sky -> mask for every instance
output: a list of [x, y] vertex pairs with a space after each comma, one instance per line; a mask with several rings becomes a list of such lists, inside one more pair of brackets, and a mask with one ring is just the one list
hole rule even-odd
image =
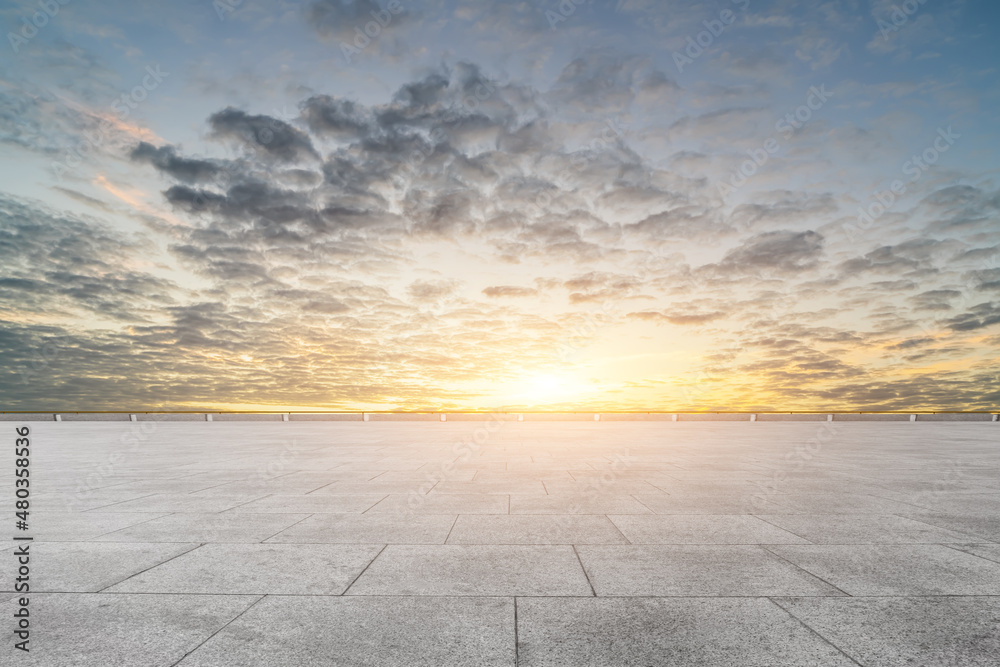
[[990, 0], [711, 0], [543, 0], [517, 3], [476, 0], [205, 0], [177, 1], [4, 0], [0, 8], [0, 312], [0, 410], [472, 410], [715, 411], [996, 410], [1000, 399], [1000, 6]]

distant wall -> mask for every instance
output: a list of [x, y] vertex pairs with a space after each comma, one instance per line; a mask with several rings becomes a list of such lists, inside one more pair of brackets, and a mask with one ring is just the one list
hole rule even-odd
[[232, 413], [222, 412], [200, 413], [158, 413], [154, 412], [122, 413], [114, 412], [96, 413], [22, 413], [0, 412], [0, 421], [13, 422], [67, 421], [141, 421], [184, 422], [191, 421], [236, 422], [253, 421], [282, 422], [329, 421], [428, 422], [509, 421], [550, 421], [613, 422], [630, 421], [680, 422], [700, 421], [815, 422], [828, 420], [832, 414], [832, 420], [839, 422], [988, 422], [998, 420], [994, 413], [736, 413], [730, 412], [708, 413], [600, 413], [588, 412], [566, 413], [487, 413], [393, 413], [389, 412], [349, 413]]

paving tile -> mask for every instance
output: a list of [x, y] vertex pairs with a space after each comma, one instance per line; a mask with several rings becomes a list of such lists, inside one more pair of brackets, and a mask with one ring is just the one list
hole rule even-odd
[[163, 564], [136, 575], [110, 588], [108, 592], [135, 593], [267, 594], [308, 595], [340, 595], [382, 549], [380, 545], [272, 544], [207, 544]]
[[974, 535], [989, 541], [1000, 542], [1000, 515], [989, 516], [985, 515], [968, 515], [952, 513], [920, 512], [903, 512], [904, 516], [950, 530]]
[[[134, 544], [128, 543], [62, 542], [30, 543], [31, 587], [32, 592], [97, 592], [148, 568], [158, 565], [200, 545], [183, 543]], [[15, 557], [16, 547], [3, 552], [4, 564], [0, 571], [11, 574], [3, 579], [2, 585], [9, 591], [13, 591]]]
[[169, 515], [103, 535], [95, 539], [99, 541], [116, 542], [260, 542], [308, 516], [307, 514], [247, 513], [205, 514], [186, 513]]
[[839, 651], [768, 600], [731, 598], [518, 598], [518, 664], [523, 667], [606, 667], [615, 665], [695, 667], [831, 667], [856, 665]]
[[404, 495], [412, 493], [425, 493], [433, 487], [435, 482], [431, 481], [395, 482], [380, 482], [376, 479], [372, 482], [360, 482], [338, 481], [311, 491], [309, 495], [324, 495], [328, 494], [341, 495], [369, 495], [376, 494], [380, 495], [397, 494]]
[[957, 513], [969, 516], [1000, 516], [1000, 494], [994, 493], [986, 493], [938, 492], [934, 491], [933, 485], [929, 484], [927, 493], [919, 494], [919, 504], [935, 512], [948, 513]]
[[873, 596], [968, 595], [1000, 595], [1000, 565], [941, 545], [910, 544], [906, 545], [772, 545], [768, 549], [809, 572], [821, 578], [851, 595]]
[[386, 497], [385, 495], [328, 495], [270, 495], [233, 508], [226, 511], [234, 513], [361, 513], [371, 508]]
[[467, 495], [482, 494], [496, 495], [523, 494], [546, 494], [546, 488], [540, 480], [516, 480], [512, 481], [473, 481], [463, 482], [443, 481], [434, 486], [428, 494], [463, 494]]
[[186, 494], [206, 490], [224, 483], [216, 480], [199, 480], [188, 477], [168, 479], [147, 479], [108, 487], [104, 490], [123, 493], [134, 493], [138, 495], [161, 494]]
[[631, 495], [635, 494], [656, 495], [664, 494], [663, 482], [658, 481], [654, 483], [643, 480], [626, 480], [602, 481], [599, 477], [591, 480], [544, 481], [545, 490], [549, 495], [576, 494], [589, 494]]
[[482, 515], [478, 516], [460, 515], [448, 538], [448, 544], [626, 544], [627, 540], [608, 518], [602, 515]]
[[888, 597], [884, 598], [778, 598], [774, 601], [865, 667], [899, 667], [903, 666], [950, 667], [994, 667], [1000, 663], [1000, 597]]
[[36, 542], [49, 541], [57, 542], [86, 540], [133, 525], [167, 515], [162, 512], [148, 513], [64, 512], [32, 511], [30, 517], [31, 535]]
[[182, 661], [177, 667], [224, 667], [248, 665], [293, 665], [301, 667], [513, 667], [515, 662], [514, 617], [513, 600], [506, 598], [333, 597], [275, 597], [266, 598]]
[[36, 511], [67, 512], [81, 512], [98, 509], [102, 511], [117, 511], [113, 509], [102, 509], [125, 501], [138, 499], [150, 495], [146, 492], [132, 491], [119, 491], [112, 489], [80, 490], [75, 487], [61, 491], [43, 492], [38, 490], [33, 491], [31, 506]]
[[[518, 594], [522, 665], [809, 665], [844, 664], [832, 645], [771, 603], [744, 595], [805, 601], [818, 611], [810, 625], [865, 665], [994, 665], [998, 616], [988, 594], [1000, 593], [1000, 450], [996, 425], [837, 423], [835, 435], [810, 459], [788, 461], [815, 433], [817, 424], [592, 422], [506, 423], [474, 455], [455, 462], [454, 443], [468, 433], [469, 423], [163, 423], [133, 452], [119, 440], [121, 424], [39, 424], [32, 526], [39, 584], [93, 591], [107, 582], [125, 589], [296, 593], [265, 599], [180, 664], [514, 664], [514, 600]], [[136, 597], [156, 601], [160, 619], [140, 609], [108, 634], [92, 622], [79, 652], [54, 655], [45, 665], [173, 664], [201, 638], [177, 653], [157, 652], [169, 637], [177, 594], [101, 594], [102, 604]], [[88, 620], [105, 623], [102, 606], [38, 617], [38, 643], [83, 637]], [[117, 453], [126, 458], [111, 469], [99, 467]], [[844, 594], [910, 596], [859, 599]], [[209, 543], [183, 555], [170, 550]], [[157, 633], [148, 653], [142, 653], [148, 634]]]
[[406, 482], [410, 483], [415, 482], [422, 483], [431, 479], [437, 481], [443, 479], [454, 482], [470, 482], [477, 474], [477, 469], [468, 469], [460, 470], [453, 467], [446, 472], [440, 470], [436, 471], [431, 467], [426, 471], [417, 470], [413, 471], [382, 471], [378, 473], [374, 473], [364, 481], [381, 483], [390, 482]]
[[269, 543], [405, 544], [443, 544], [455, 522], [455, 515], [421, 515], [369, 514], [317, 514], [297, 523], [268, 539]]
[[598, 596], [759, 596], [782, 595], [844, 595], [840, 591], [760, 547], [751, 545], [642, 545], [620, 546], [583, 545], [576, 548], [588, 576]]
[[262, 497], [265, 493], [257, 493], [246, 496], [213, 496], [209, 497], [186, 494], [158, 494], [118, 503], [100, 508], [100, 512], [111, 512], [115, 513], [128, 512], [193, 512], [198, 513], [221, 512]]
[[1000, 563], [1000, 544], [949, 544], [948, 546], [980, 557], [995, 562]]
[[510, 500], [510, 514], [650, 514], [652, 510], [631, 495], [618, 495], [583, 493], [581, 494], [537, 495], [511, 495]]
[[636, 494], [636, 499], [656, 514], [675, 514], [688, 515], [699, 514], [724, 515], [745, 514], [766, 509], [778, 512], [778, 506], [770, 502], [765, 497], [756, 493], [735, 493], [728, 495], [716, 494], [702, 495], [682, 494], [660, 495]]
[[805, 539], [755, 517], [739, 515], [613, 515], [608, 516], [632, 544], [758, 544], [809, 543]]
[[770, 510], [770, 513], [837, 514], [889, 514], [919, 511], [923, 508], [909, 504], [879, 497], [856, 494], [798, 494], [794, 495], [778, 493], [768, 498], [771, 503], [784, 509]]
[[[252, 605], [259, 596], [243, 596], [82, 594], [78, 593], [56, 594], [37, 593], [30, 597], [30, 612], [38, 625], [31, 638], [30, 650], [4, 664], [46, 667], [107, 667], [111, 665], [126, 665], [130, 667], [162, 667], [172, 665]], [[3, 647], [4, 654], [11, 649], [9, 645]]]
[[317, 482], [319, 481], [303, 482], [292, 480], [287, 480], [283, 477], [271, 480], [245, 480], [226, 482], [190, 494], [200, 498], [218, 497], [260, 497], [270, 494], [297, 495], [304, 495], [329, 484], [329, 481]]
[[975, 539], [968, 534], [944, 529], [916, 520], [894, 515], [862, 514], [858, 515], [794, 514], [759, 514], [759, 518], [815, 543], [828, 544], [867, 544], [967, 542]]
[[348, 591], [347, 595], [502, 595], [593, 595], [572, 546], [546, 546], [469, 545], [420, 546], [389, 545]]
[[412, 494], [394, 494], [387, 497], [370, 509], [367, 513], [418, 514], [448, 514], [453, 516], [460, 513], [469, 514], [507, 514], [509, 509], [509, 500], [507, 495], [451, 494], [424, 495]]

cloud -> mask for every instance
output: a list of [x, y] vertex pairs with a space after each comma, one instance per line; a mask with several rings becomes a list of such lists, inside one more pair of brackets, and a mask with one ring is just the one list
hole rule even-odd
[[212, 115], [209, 120], [214, 136], [221, 138], [234, 139], [246, 146], [262, 150], [268, 155], [285, 162], [320, 158], [307, 134], [281, 120], [264, 115], [252, 115], [231, 106]]
[[219, 173], [219, 167], [211, 161], [185, 158], [178, 156], [175, 148], [168, 145], [157, 148], [151, 144], [141, 141], [130, 153], [130, 157], [133, 161], [151, 164], [160, 171], [167, 174], [180, 181], [188, 183], [196, 183], [210, 180]]
[[796, 232], [783, 230], [763, 233], [750, 237], [739, 247], [728, 252], [719, 263], [708, 267], [720, 275], [739, 275], [764, 271], [795, 274], [816, 267], [822, 254], [824, 237], [815, 231]]
[[949, 328], [955, 331], [972, 331], [982, 329], [1000, 323], [1000, 303], [986, 302], [971, 307], [966, 313], [944, 320], [944, 324]]
[[410, 284], [407, 288], [407, 292], [410, 297], [416, 301], [425, 302], [432, 302], [451, 295], [455, 292], [456, 285], [455, 281], [416, 281]]
[[373, 0], [317, 0], [310, 3], [305, 10], [306, 23], [322, 36], [351, 41], [355, 35], [355, 29], [364, 30], [367, 23], [374, 21], [378, 23], [380, 30], [393, 27], [406, 19], [407, 14], [392, 10], [393, 6], [402, 8], [407, 3], [397, 0], [384, 7]]
[[650, 311], [628, 313], [627, 317], [634, 319], [648, 321], [653, 321], [657, 322], [662, 321], [672, 324], [685, 326], [690, 325], [699, 325], [718, 320], [724, 317], [724, 313], [718, 311], [703, 313], [690, 313], [686, 314], [666, 312]]
[[908, 300], [913, 303], [915, 308], [919, 310], [938, 310], [943, 311], [953, 309], [949, 302], [961, 296], [963, 293], [957, 290], [943, 289], [937, 290], [930, 290], [911, 297]]
[[0, 307], [12, 312], [42, 316], [47, 319], [78, 316], [125, 321], [149, 321], [162, 309], [175, 303], [184, 293], [176, 285], [139, 268], [151, 247], [147, 239], [126, 236], [95, 220], [55, 212], [0, 193]]
[[538, 295], [538, 290], [533, 288], [514, 286], [490, 286], [482, 290], [483, 294], [491, 298], [514, 297], [530, 297]]

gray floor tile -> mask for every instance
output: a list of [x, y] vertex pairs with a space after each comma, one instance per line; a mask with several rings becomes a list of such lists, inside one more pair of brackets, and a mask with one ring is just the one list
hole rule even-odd
[[840, 591], [770, 553], [761, 547], [749, 545], [634, 545], [630, 546], [576, 546], [583, 565], [598, 596], [759, 596], [782, 595], [844, 595]]
[[[806, 596], [825, 612], [843, 605], [840, 617], [816, 615], [816, 628], [866, 664], [938, 667], [994, 664], [996, 607], [982, 593], [999, 592], [1000, 502], [1000, 432], [995, 425], [842, 423], [809, 461], [795, 456], [816, 432], [816, 424], [511, 422], [458, 462], [454, 444], [470, 434], [468, 423], [163, 423], [134, 451], [121, 443], [119, 425], [91, 423], [38, 425], [42, 446], [33, 452], [32, 522], [38, 583], [62, 576], [61, 587], [93, 590], [122, 575], [122, 589], [297, 592], [259, 602], [268, 615], [241, 629], [242, 617], [181, 664], [256, 664], [513, 664], [514, 604], [552, 603], [532, 616], [521, 607], [522, 664], [804, 665], [841, 663], [819, 636], [749, 596]], [[35, 638], [68, 651], [40, 664], [172, 664], [208, 634], [175, 653], [161, 650], [176, 624], [173, 593], [102, 594], [92, 610], [80, 605], [70, 616], [41, 606]], [[837, 589], [906, 596], [925, 601], [908, 608], [901, 597], [866, 598], [889, 606], [866, 608]], [[186, 541], [205, 546], [156, 564]], [[637, 541], [696, 542], [700, 544], [625, 544], [622, 530]], [[483, 609], [502, 610], [502, 633], [494, 625]], [[246, 597], [197, 595], [204, 602], [219, 596], [249, 604]], [[345, 597], [301, 595], [317, 591], [335, 594], [347, 588]], [[149, 608], [128, 606], [134, 597], [149, 601]], [[102, 465], [119, 453], [125, 457], [112, 467]], [[0, 485], [13, 481], [0, 465]], [[87, 592], [62, 600], [96, 598]], [[387, 545], [377, 560], [364, 559]]]
[[980, 557], [995, 562], [1000, 563], [1000, 544], [971, 544], [966, 543], [962, 544], [949, 544], [948, 546]]
[[185, 513], [169, 515], [97, 537], [97, 541], [119, 542], [260, 542], [308, 516], [307, 514], [253, 514], [219, 513], [208, 514]]
[[[171, 559], [198, 546], [190, 543], [167, 543], [151, 544], [80, 542], [43, 542], [30, 544], [29, 550], [31, 569], [30, 578], [31, 590], [35, 592], [97, 592], [130, 576]], [[3, 551], [4, 564], [0, 571], [11, 575], [4, 577], [2, 584], [9, 592], [14, 590], [15, 548]]]
[[805, 539], [755, 517], [739, 515], [610, 515], [609, 517], [632, 544], [758, 544], [809, 543]]
[[252, 665], [294, 665], [298, 667], [513, 667], [515, 663], [514, 615], [513, 602], [510, 598], [319, 597], [268, 597], [185, 659], [178, 667], [232, 667]]
[[631, 495], [635, 494], [652, 495], [663, 495], [665, 485], [658, 486], [644, 480], [615, 480], [611, 482], [605, 482], [598, 478], [591, 481], [544, 481], [545, 491], [551, 495], [582, 495], [586, 494], [611, 495]]
[[508, 514], [509, 500], [507, 495], [450, 494], [420, 495], [413, 494], [407, 495], [390, 495], [370, 509], [367, 513], [416, 514], [445, 514], [454, 516], [460, 513], [469, 514]]
[[535, 494], [546, 494], [546, 489], [542, 482], [538, 480], [492, 481], [478, 481], [460, 482], [444, 481], [434, 486], [428, 495], [441, 494], [455, 494], [476, 495], [480, 494], [497, 495], [522, 494], [526, 495]]
[[448, 539], [448, 544], [626, 544], [627, 540], [608, 518], [602, 515], [482, 515], [478, 516], [460, 515]]
[[815, 543], [826, 544], [855, 544], [932, 543], [967, 542], [975, 539], [968, 534], [944, 529], [916, 520], [894, 515], [864, 514], [857, 515], [795, 514], [760, 514], [760, 518]]
[[148, 570], [110, 588], [107, 592], [137, 593], [265, 594], [310, 595], [340, 595], [382, 549], [376, 545], [207, 544], [157, 567]]
[[198, 513], [221, 512], [263, 497], [265, 493], [258, 493], [245, 496], [199, 496], [187, 494], [158, 494], [118, 503], [100, 508], [96, 511], [107, 513], [141, 512], [145, 513], [156, 512], [189, 512]]
[[630, 495], [618, 495], [586, 493], [576, 494], [540, 495], [512, 495], [510, 499], [510, 514], [516, 514], [648, 514], [652, 513], [648, 507]]
[[903, 512], [904, 516], [947, 529], [980, 537], [988, 541], [1000, 542], [1000, 515], [970, 515], [951, 513], [919, 512]]
[[679, 494], [673, 495], [635, 495], [636, 499], [656, 514], [692, 515], [696, 514], [711, 515], [722, 515], [745, 514], [761, 511], [779, 511], [778, 506], [769, 500], [773, 497], [767, 497], [757, 494], [735, 493], [727, 496], [719, 494], [703, 495]]
[[348, 595], [471, 595], [475, 596], [496, 595], [506, 596], [525, 595], [593, 595], [572, 546], [447, 545], [441, 546], [413, 546], [389, 545], [348, 591]]
[[147, 513], [63, 512], [51, 512], [33, 511], [30, 515], [31, 536], [37, 541], [51, 541], [58, 542], [86, 540], [133, 525], [167, 515], [163, 512]]
[[371, 508], [386, 497], [385, 495], [270, 495], [236, 507], [226, 511], [236, 513], [361, 513]]
[[821, 598], [775, 599], [778, 604], [865, 667], [899, 667], [906, 666], [949, 667], [994, 667], [1000, 663], [1000, 597], [964, 597], [910, 598], [890, 597], [886, 598]]
[[757, 513], [847, 514], [889, 514], [921, 511], [920, 507], [880, 497], [857, 494], [779, 494], [768, 497], [769, 502], [783, 509], [762, 510]]
[[[40, 594], [31, 595], [30, 612], [38, 625], [31, 639], [30, 652], [17, 655], [5, 664], [29, 665], [43, 667], [107, 667], [112, 664], [133, 667], [164, 667], [173, 664], [252, 605], [258, 596], [145, 595], [75, 594]], [[9, 644], [3, 647], [4, 655], [13, 650]]]
[[518, 598], [519, 665], [526, 667], [606, 667], [614, 665], [693, 667], [828, 667], [857, 665], [767, 599], [573, 598]]
[[365, 514], [317, 514], [293, 525], [269, 539], [268, 543], [329, 543], [352, 544], [358, 543], [379, 544], [443, 544], [455, 522], [455, 515], [410, 515], [369, 513]]
[[1000, 565], [941, 545], [912, 544], [908, 545], [776, 545], [767, 548], [851, 595], [871, 596], [968, 595], [1000, 595]]

